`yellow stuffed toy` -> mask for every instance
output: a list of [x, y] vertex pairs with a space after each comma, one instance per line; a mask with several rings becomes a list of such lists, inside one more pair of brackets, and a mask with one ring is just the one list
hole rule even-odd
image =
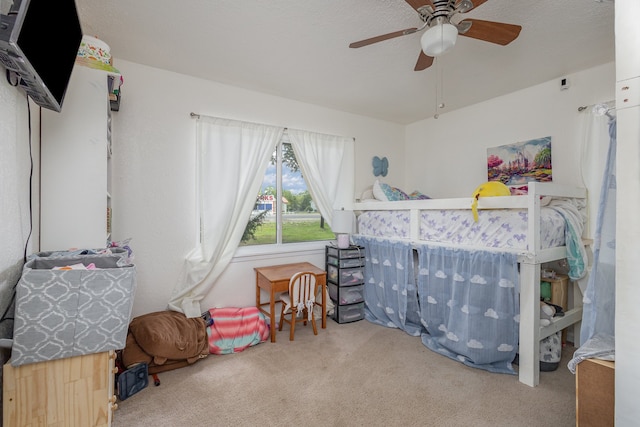
[[509, 189], [506, 185], [499, 181], [489, 181], [477, 187], [473, 194], [473, 199], [471, 208], [473, 212], [474, 221], [478, 223], [478, 218], [477, 205], [479, 197], [505, 196], [509, 196], [511, 194]]

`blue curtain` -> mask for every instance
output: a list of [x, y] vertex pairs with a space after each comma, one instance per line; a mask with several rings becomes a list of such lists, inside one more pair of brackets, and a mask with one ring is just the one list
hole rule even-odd
[[515, 254], [423, 246], [418, 249], [419, 266], [418, 290], [422, 321], [428, 331], [422, 335], [422, 341], [428, 348], [470, 366], [494, 372], [515, 374], [512, 363], [517, 352], [519, 329], [519, 282], [517, 258]]
[[420, 318], [415, 281], [413, 251], [410, 244], [403, 242], [383, 240], [361, 236], [353, 236], [354, 243], [365, 248], [364, 289], [365, 301], [365, 318], [370, 322], [389, 327], [393, 327], [401, 329], [413, 336], [420, 336], [424, 329], [420, 323]]
[[609, 136], [610, 140], [606, 166], [602, 184], [594, 238], [593, 257], [593, 266], [591, 270], [583, 300], [583, 314], [581, 330], [581, 343], [585, 343], [596, 334], [611, 337], [615, 337], [615, 242], [616, 224], [615, 220], [616, 210], [616, 118], [611, 118], [609, 125]]
[[515, 374], [512, 363], [517, 352], [519, 331], [519, 282], [517, 258], [515, 254], [464, 250], [422, 245], [416, 251], [410, 243], [355, 235], [354, 242], [365, 248], [365, 318], [369, 321], [383, 326], [401, 329], [413, 336], [420, 336], [424, 345], [434, 351], [470, 366], [494, 372]]

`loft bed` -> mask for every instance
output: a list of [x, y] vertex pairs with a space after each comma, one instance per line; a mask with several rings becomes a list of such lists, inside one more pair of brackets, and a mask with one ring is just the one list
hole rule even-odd
[[[434, 350], [472, 366], [476, 351], [470, 350], [472, 354], [456, 354], [455, 348], [432, 347], [433, 341], [446, 342], [454, 334], [450, 331], [436, 339], [428, 336], [434, 335], [435, 327], [423, 314], [432, 309], [424, 287], [420, 286], [421, 272], [437, 269], [424, 261], [416, 260], [415, 255], [425, 248], [439, 248], [456, 253], [455, 257], [468, 253], [496, 253], [511, 257], [516, 270], [514, 298], [516, 326], [507, 326], [514, 337], [519, 360], [518, 381], [533, 387], [539, 383], [540, 361], [540, 341], [572, 325], [578, 327], [582, 317], [582, 308], [575, 297], [563, 317], [557, 317], [547, 326], [540, 326], [540, 296], [541, 264], [566, 259], [581, 275], [587, 261], [581, 237], [586, 217], [586, 190], [582, 188], [543, 183], [531, 182], [528, 186], [528, 195], [479, 198], [478, 203], [479, 221], [474, 223], [471, 211], [472, 198], [384, 201], [369, 199], [354, 202], [354, 210], [357, 214], [358, 229], [353, 238], [355, 243], [366, 247], [367, 243], [390, 242], [411, 247], [414, 256], [395, 261], [397, 270], [392, 280], [395, 287], [406, 279], [408, 284], [415, 278], [417, 285], [403, 290], [401, 296], [396, 292], [392, 298], [399, 297], [406, 312], [396, 313], [388, 307], [382, 317], [389, 315], [396, 319], [387, 326], [403, 327], [413, 322], [414, 328], [404, 329], [415, 335], [421, 335], [423, 343]], [[374, 296], [375, 292], [391, 292], [390, 287], [382, 290], [384, 280], [370, 275], [364, 281], [377, 282], [378, 288], [364, 286], [368, 316], [382, 305]], [[475, 320], [466, 325], [456, 325], [457, 331], [466, 337], [468, 343], [478, 341], [470, 338], [476, 325]], [[495, 372], [504, 372], [485, 360], [478, 362], [477, 366]], [[496, 319], [510, 312], [497, 306], [490, 310]], [[377, 256], [367, 252], [366, 276], [374, 267], [371, 262]], [[473, 290], [467, 289], [464, 299], [473, 308]], [[508, 216], [515, 216], [516, 223], [501, 222]], [[576, 282], [572, 281], [575, 295], [581, 295]], [[448, 316], [452, 310], [445, 308], [446, 313], [440, 312], [439, 317]], [[512, 370], [511, 359], [506, 361], [507, 368]], [[455, 298], [450, 295], [446, 297], [450, 304]], [[406, 275], [414, 271], [413, 278]], [[580, 334], [574, 330], [574, 337]], [[467, 275], [474, 275], [472, 270]]]

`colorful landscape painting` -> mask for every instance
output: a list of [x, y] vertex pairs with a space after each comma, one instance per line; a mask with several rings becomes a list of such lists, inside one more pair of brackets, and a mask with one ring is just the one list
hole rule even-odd
[[487, 149], [488, 181], [500, 181], [511, 188], [512, 194], [526, 194], [527, 183], [532, 181], [541, 182], [552, 182], [551, 137], [545, 137]]

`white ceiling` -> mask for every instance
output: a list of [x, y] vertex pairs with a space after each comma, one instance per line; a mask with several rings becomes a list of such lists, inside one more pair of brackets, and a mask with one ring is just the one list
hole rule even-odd
[[453, 50], [439, 58], [425, 71], [413, 71], [420, 49], [420, 33], [400, 37], [357, 49], [348, 48], [348, 43], [422, 24], [419, 15], [403, 0], [258, 0], [76, 0], [84, 32], [108, 43], [113, 57], [193, 76], [344, 111], [405, 124], [433, 116], [440, 101], [445, 104], [441, 114], [614, 60], [614, 1], [578, 0], [490, 0], [462, 16], [519, 25], [523, 27], [519, 37], [509, 45], [502, 46], [461, 36]]

